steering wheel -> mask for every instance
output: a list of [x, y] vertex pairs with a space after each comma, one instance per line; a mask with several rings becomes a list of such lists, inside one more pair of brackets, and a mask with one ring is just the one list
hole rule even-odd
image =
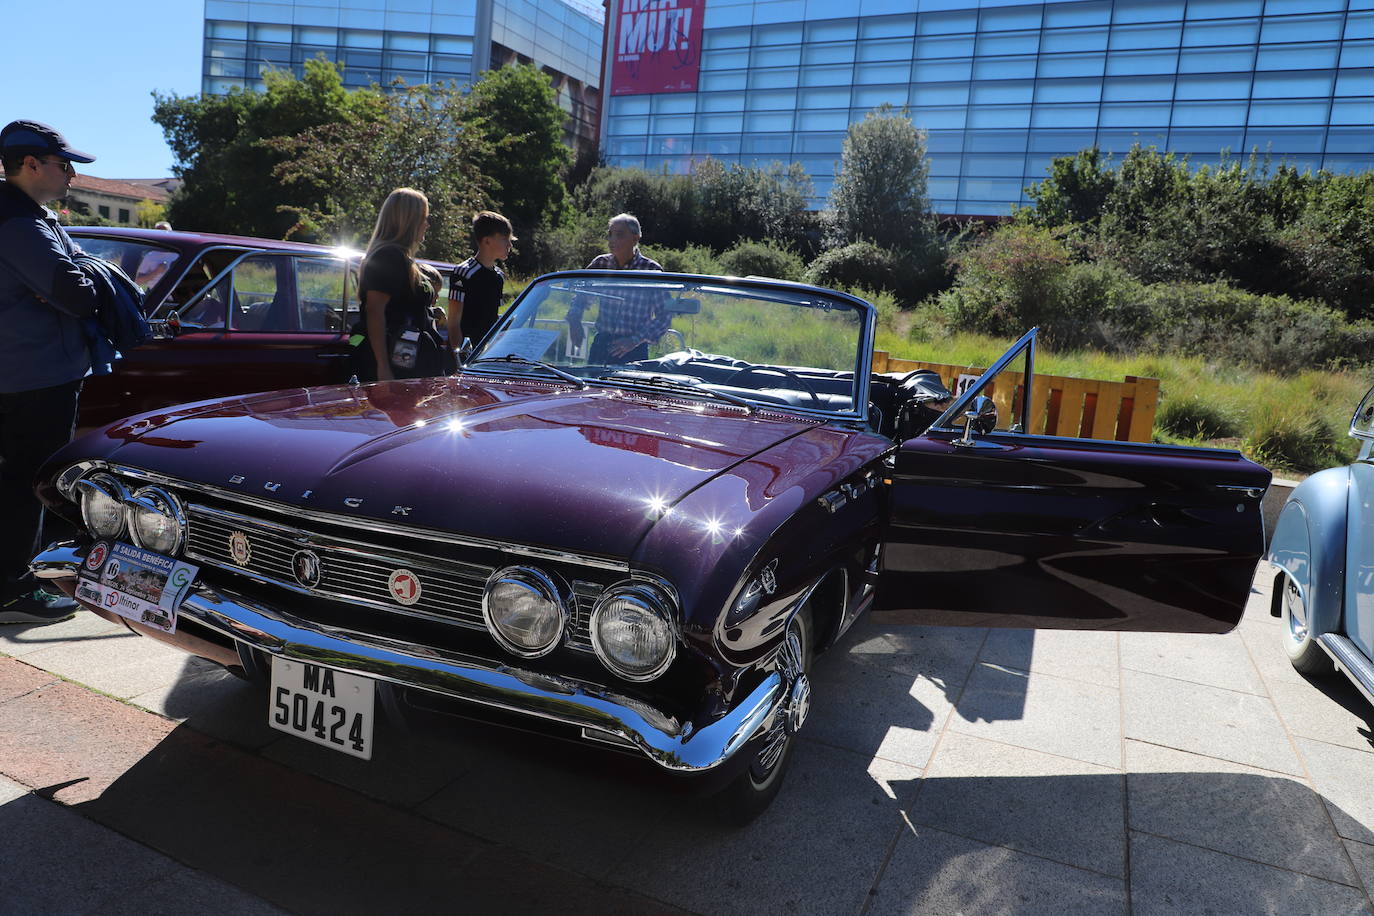
[[811, 399], [813, 405], [818, 408], [823, 407], [823, 403], [810, 383], [803, 377], [789, 369], [783, 367], [764, 365], [750, 365], [738, 370], [722, 380], [719, 384], [728, 385], [749, 374], [767, 372], [780, 374], [796, 383], [796, 387], [808, 395]]

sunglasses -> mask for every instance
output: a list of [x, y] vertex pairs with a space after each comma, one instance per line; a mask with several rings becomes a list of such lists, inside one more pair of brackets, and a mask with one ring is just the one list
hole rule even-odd
[[75, 170], [74, 166], [70, 161], [63, 159], [44, 159], [46, 160], [39, 160], [45, 164], [54, 165], [58, 167], [64, 172], [68, 174], [75, 175]]

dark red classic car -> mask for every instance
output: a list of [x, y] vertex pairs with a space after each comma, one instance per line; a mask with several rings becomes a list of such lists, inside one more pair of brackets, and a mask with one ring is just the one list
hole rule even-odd
[[[171, 326], [166, 335], [122, 356], [111, 375], [90, 377], [83, 388], [78, 424], [88, 429], [136, 412], [212, 397], [347, 381], [348, 330], [358, 318], [356, 251], [299, 243], [201, 233], [76, 226], [68, 231], [84, 250], [117, 264], [146, 291], [146, 317]], [[452, 265], [429, 261], [443, 272]]]
[[[34, 560], [35, 573], [79, 597], [90, 609], [271, 685], [263, 712], [274, 727], [359, 757], [372, 754], [375, 704], [402, 718], [413, 708], [498, 715], [723, 784], [728, 811], [747, 818], [772, 800], [809, 711], [811, 662], [870, 608], [903, 622], [1224, 633], [1240, 619], [1263, 542], [1260, 504], [1270, 473], [1231, 451], [1033, 435], [1035, 332], [1028, 333], [933, 421], [921, 418], [923, 379], [871, 374], [874, 308], [863, 300], [802, 284], [653, 273], [575, 271], [532, 282], [456, 377], [304, 389], [197, 403], [127, 418], [74, 442], [51, 459], [39, 490], [48, 507], [85, 526], [80, 540], [53, 545]], [[591, 361], [597, 328], [656, 318], [672, 325], [638, 361]], [[146, 572], [142, 598], [118, 586], [132, 566]]]

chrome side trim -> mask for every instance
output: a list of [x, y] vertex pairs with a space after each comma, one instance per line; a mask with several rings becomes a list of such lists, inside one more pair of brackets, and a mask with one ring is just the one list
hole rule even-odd
[[[476, 657], [411, 645], [393, 640], [317, 626], [234, 593], [197, 585], [177, 612], [230, 639], [278, 657], [310, 663], [604, 734], [613, 743], [628, 742], [666, 770], [689, 772], [707, 771], [724, 763], [758, 734], [763, 723], [772, 721], [785, 698], [781, 675], [772, 671], [739, 703], [715, 719], [682, 722], [638, 699], [611, 691], [591, 682], [520, 669]], [[32, 568], [41, 579], [74, 578], [84, 555], [72, 543], [54, 544], [33, 560]]]
[[1374, 665], [1349, 638], [1339, 633], [1325, 632], [1317, 637], [1318, 645], [1330, 655], [1338, 668], [1346, 673], [1352, 682], [1370, 702], [1374, 702]]
[[285, 505], [215, 486], [172, 477], [163, 474], [101, 460], [84, 463], [135, 479], [174, 487], [237, 503], [280, 515], [390, 535], [408, 536], [458, 546], [494, 550], [551, 561], [628, 573], [630, 568], [629, 562], [501, 541], [461, 535], [421, 527], [383, 522], [361, 517]]

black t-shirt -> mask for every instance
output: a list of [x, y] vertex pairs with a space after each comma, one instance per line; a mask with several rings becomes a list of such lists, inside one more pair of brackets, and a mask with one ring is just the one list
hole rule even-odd
[[369, 290], [391, 295], [386, 307], [386, 326], [389, 332], [404, 327], [407, 323], [416, 328], [427, 328], [431, 326], [431, 317], [428, 310], [433, 300], [434, 292], [425, 276], [420, 273], [418, 289], [411, 284], [411, 261], [399, 247], [389, 246], [377, 250], [364, 261], [359, 282], [360, 300], [364, 303], [363, 314], [359, 323], [362, 333], [366, 332], [366, 300]]
[[487, 268], [473, 256], [453, 269], [450, 278], [450, 298], [463, 304], [461, 323], [461, 334], [476, 343], [482, 339], [496, 322], [499, 313], [505, 275], [499, 268]]

